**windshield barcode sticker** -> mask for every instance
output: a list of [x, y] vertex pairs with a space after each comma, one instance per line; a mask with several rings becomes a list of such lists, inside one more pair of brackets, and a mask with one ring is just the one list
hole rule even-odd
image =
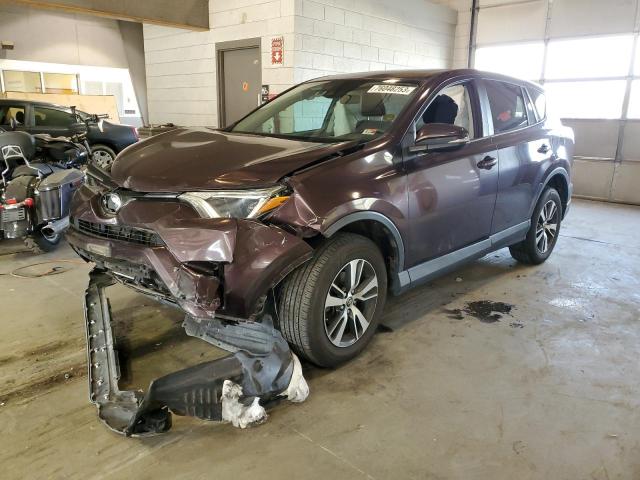
[[374, 85], [366, 92], [369, 93], [393, 94], [404, 95], [408, 95], [417, 88], [414, 86], [390, 85]]

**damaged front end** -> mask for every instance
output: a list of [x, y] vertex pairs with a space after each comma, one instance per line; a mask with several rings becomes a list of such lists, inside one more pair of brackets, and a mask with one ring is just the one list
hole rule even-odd
[[146, 393], [139, 391], [123, 391], [119, 389], [120, 371], [116, 343], [111, 326], [110, 304], [104, 290], [116, 282], [110, 274], [94, 270], [90, 274], [90, 281], [85, 296], [85, 314], [89, 371], [88, 376], [91, 402], [97, 406], [100, 419], [113, 431], [129, 436], [140, 436], [157, 434], [167, 431], [171, 426], [171, 414], [194, 416], [206, 420], [230, 422], [241, 428], [264, 421], [266, 417], [264, 404], [283, 397], [295, 402], [303, 402], [310, 392], [302, 374], [301, 365], [278, 330], [274, 328], [270, 315], [263, 316], [261, 322], [231, 323], [216, 319], [198, 319], [187, 315], [183, 325], [187, 334], [204, 340], [232, 353], [225, 357], [186, 368], [154, 380]]
[[[171, 428], [171, 414], [194, 416], [206, 420], [230, 422], [239, 427], [260, 423], [266, 418], [265, 406], [282, 398], [301, 403], [307, 396], [308, 390], [299, 361], [275, 326], [275, 308], [269, 297], [280, 280], [311, 257], [312, 249], [303, 239], [276, 226], [250, 219], [205, 218], [190, 204], [174, 196], [145, 195], [119, 190], [122, 207], [112, 214], [105, 214], [105, 198], [112, 190], [102, 186], [92, 188], [88, 185], [81, 188], [74, 199], [67, 240], [81, 257], [95, 264], [85, 296], [85, 313], [89, 370], [90, 399], [97, 406], [100, 419], [113, 431], [129, 436], [160, 434]], [[192, 366], [154, 380], [146, 391], [121, 391], [118, 385], [120, 377], [117, 343], [112, 330], [109, 301], [105, 289], [116, 283], [120, 283], [161, 302], [177, 307], [185, 313], [184, 328], [187, 334], [230, 352], [226, 357]]]

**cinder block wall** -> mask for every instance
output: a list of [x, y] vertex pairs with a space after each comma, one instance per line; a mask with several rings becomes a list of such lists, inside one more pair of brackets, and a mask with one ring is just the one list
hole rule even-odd
[[294, 81], [299, 82], [323, 75], [336, 73], [409, 68], [444, 68], [450, 65], [453, 57], [454, 37], [458, 14], [450, 8], [419, 0], [303, 0], [297, 3], [294, 29], [295, 35], [295, 64]]
[[[209, 0], [210, 32], [195, 32], [166, 27], [144, 25], [149, 116], [152, 123], [170, 122], [190, 126], [218, 126], [218, 102], [215, 49], [218, 42], [260, 37], [262, 46], [262, 75], [264, 84], [269, 84], [272, 93], [278, 93], [294, 84], [314, 77], [335, 73], [402, 68], [445, 68], [452, 65], [458, 13], [454, 8], [421, 0]], [[284, 36], [284, 65], [272, 66], [270, 60], [271, 37]]]
[[261, 37], [263, 53], [263, 82], [271, 84], [275, 93], [293, 83], [293, 56], [285, 56], [285, 65], [271, 69], [269, 58], [270, 38], [274, 35], [284, 35], [285, 45], [293, 43], [294, 13], [294, 0], [277, 0], [269, 2], [262, 0], [209, 0], [210, 31], [196, 32], [173, 28], [148, 25], [144, 27], [149, 113], [152, 124], [169, 122], [189, 126], [218, 126], [218, 105], [215, 43]]
[[432, 2], [450, 7], [458, 12], [457, 20], [457, 24], [455, 32], [454, 51], [453, 55], [452, 68], [467, 68], [468, 64], [469, 43], [471, 24], [471, 18], [472, 0], [431, 0]]

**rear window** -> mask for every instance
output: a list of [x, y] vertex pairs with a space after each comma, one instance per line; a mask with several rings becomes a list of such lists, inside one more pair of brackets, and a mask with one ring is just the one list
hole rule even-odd
[[20, 106], [6, 105], [0, 105], [0, 125], [7, 126], [11, 124], [11, 120], [13, 120], [19, 125], [23, 125], [25, 122], [25, 112], [24, 107]]
[[498, 134], [508, 132], [528, 125], [528, 119], [524, 100], [523, 91], [520, 86], [503, 82], [490, 80], [485, 82], [488, 97], [490, 105], [494, 129], [494, 134]]
[[531, 97], [533, 103], [539, 120], [542, 120], [546, 118], [546, 97], [543, 91], [533, 89], [529, 89], [529, 93]]

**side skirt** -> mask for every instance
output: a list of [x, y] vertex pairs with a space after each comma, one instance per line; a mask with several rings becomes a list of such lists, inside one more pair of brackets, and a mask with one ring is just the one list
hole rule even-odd
[[494, 251], [524, 240], [532, 222], [528, 220], [494, 234], [486, 239], [437, 258], [425, 262], [410, 268], [398, 274], [398, 282], [399, 288], [395, 289], [393, 293], [398, 294], [414, 286], [427, 282], [453, 270], [464, 264], [482, 257]]

